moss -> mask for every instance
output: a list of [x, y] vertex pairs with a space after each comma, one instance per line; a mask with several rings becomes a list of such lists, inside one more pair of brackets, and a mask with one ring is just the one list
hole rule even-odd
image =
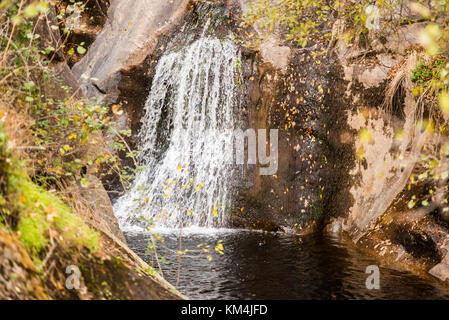
[[136, 271], [138, 274], [145, 275], [152, 277], [154, 277], [158, 272], [153, 267], [149, 266], [145, 267], [140, 267], [136, 268]]
[[28, 215], [21, 218], [17, 230], [20, 234], [20, 240], [24, 246], [27, 251], [34, 257], [38, 256], [42, 249], [45, 248], [49, 240], [46, 235], [48, 232], [48, 224], [43, 220], [41, 216], [37, 215]]
[[58, 198], [34, 183], [27, 179], [23, 179], [18, 186], [20, 193], [19, 197], [20, 215], [18, 227], [20, 234], [20, 239], [29, 252], [36, 255], [47, 245], [50, 227], [55, 229], [60, 235], [64, 241], [61, 243], [71, 246], [81, 245], [86, 247], [93, 252], [97, 251], [99, 242], [97, 233], [88, 227], [78, 216], [71, 212], [71, 209]]
[[25, 170], [25, 165], [10, 154], [7, 148], [7, 138], [3, 126], [0, 126], [0, 165], [3, 170], [0, 173], [0, 214], [2, 225], [13, 231], [18, 231], [20, 240], [33, 259], [35, 263], [39, 262], [49, 245], [50, 237], [54, 237], [60, 246], [67, 247], [76, 247], [80, 246], [88, 248], [92, 252], [96, 252], [99, 248], [99, 235], [85, 224], [83, 220], [77, 215], [56, 195], [46, 190], [32, 181]]

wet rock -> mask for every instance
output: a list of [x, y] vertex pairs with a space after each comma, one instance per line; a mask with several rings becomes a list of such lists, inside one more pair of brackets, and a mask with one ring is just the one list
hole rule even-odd
[[445, 254], [443, 258], [440, 263], [439, 263], [429, 270], [429, 274], [441, 280], [442, 281], [446, 281], [449, 277], [449, 239], [447, 236], [443, 243], [440, 247], [440, 250], [445, 252]]
[[442, 281], [446, 281], [449, 277], [449, 261], [445, 261], [440, 263], [435, 266], [430, 270], [429, 269], [429, 274], [441, 280]]
[[326, 232], [333, 234], [339, 234], [342, 232], [343, 224], [343, 218], [339, 217], [341, 218], [331, 218], [330, 222], [327, 224], [325, 228]]

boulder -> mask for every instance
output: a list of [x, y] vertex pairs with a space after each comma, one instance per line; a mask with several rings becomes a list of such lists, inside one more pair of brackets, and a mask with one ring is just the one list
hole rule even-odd
[[176, 0], [172, 1], [160, 0], [149, 0], [135, 1], [131, 7], [127, 1], [112, 0], [108, 12], [108, 20], [103, 29], [89, 49], [85, 57], [73, 66], [73, 72], [80, 81], [82, 89], [88, 97], [93, 97], [108, 102], [116, 101], [119, 95], [118, 86], [120, 80], [120, 71], [128, 69], [141, 63], [154, 50], [157, 38], [181, 17], [188, 5], [189, 0]]

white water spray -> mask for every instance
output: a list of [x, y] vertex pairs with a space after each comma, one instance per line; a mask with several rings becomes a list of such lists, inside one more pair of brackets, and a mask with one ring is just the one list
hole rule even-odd
[[232, 143], [232, 133], [229, 129], [234, 126], [234, 108], [237, 102], [237, 78], [239, 73], [240, 55], [238, 50], [231, 40], [222, 40], [204, 36], [179, 51], [168, 53], [160, 58], [154, 76], [150, 93], [145, 106], [145, 115], [139, 136], [141, 153], [138, 159], [144, 169], [137, 172], [133, 187], [114, 204], [114, 210], [122, 229], [136, 224], [139, 217], [145, 217], [159, 226], [174, 227], [196, 226], [215, 227], [222, 225], [229, 202], [229, 181], [233, 171], [232, 152], [224, 152], [223, 146]]

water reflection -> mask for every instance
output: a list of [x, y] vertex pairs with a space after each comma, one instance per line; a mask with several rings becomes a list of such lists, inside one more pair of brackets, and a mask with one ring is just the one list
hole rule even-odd
[[[368, 276], [365, 272], [367, 266], [379, 264], [374, 259], [363, 255], [352, 247], [344, 247], [338, 239], [317, 235], [311, 235], [300, 238], [278, 234], [269, 234], [256, 232], [236, 231], [214, 234], [190, 234], [183, 237], [183, 248], [195, 249], [199, 243], [216, 243], [219, 239], [223, 240], [225, 251], [224, 256], [216, 256], [209, 262], [205, 255], [193, 258], [184, 257], [182, 261], [179, 287], [180, 291], [195, 299], [445, 299], [449, 298], [448, 291], [436, 281], [425, 280], [406, 272], [380, 267], [380, 290], [368, 290], [364, 285]], [[163, 235], [165, 247], [159, 248], [158, 253], [173, 263], [163, 266], [164, 275], [172, 284], [176, 283], [177, 273], [176, 252], [178, 248], [178, 234], [167, 233]], [[128, 233], [126, 236], [130, 247], [146, 261], [151, 261], [151, 255], [145, 253], [149, 237], [142, 233]]]

